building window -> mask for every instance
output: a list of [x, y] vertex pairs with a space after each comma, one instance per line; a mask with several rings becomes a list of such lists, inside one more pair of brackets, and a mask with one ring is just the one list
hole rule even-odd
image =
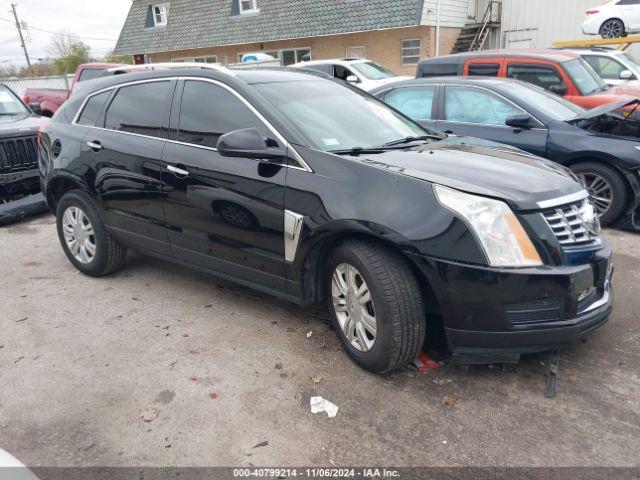
[[213, 64], [217, 63], [217, 55], [207, 55], [209, 56], [195, 57], [182, 57], [172, 58], [170, 62], [177, 63], [202, 63]]
[[422, 42], [421, 39], [409, 39], [407, 40], [402, 40], [402, 46], [401, 51], [402, 59], [401, 64], [404, 66], [416, 65], [419, 63], [421, 54], [421, 46]]
[[355, 46], [351, 47], [347, 47], [346, 50], [346, 58], [365, 58], [366, 56], [366, 48], [363, 46]]
[[240, 14], [253, 13], [258, 12], [259, 10], [258, 4], [258, 0], [239, 0]]
[[152, 6], [153, 20], [155, 27], [163, 27], [167, 25], [167, 4], [157, 4]]

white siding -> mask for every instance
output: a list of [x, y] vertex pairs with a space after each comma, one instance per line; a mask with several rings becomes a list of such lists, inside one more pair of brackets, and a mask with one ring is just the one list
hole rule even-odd
[[581, 25], [584, 20], [586, 10], [604, 0], [503, 0], [502, 24], [499, 32], [486, 47], [491, 48], [501, 47], [508, 48], [544, 48], [551, 47], [553, 42], [564, 40], [574, 40], [596, 38], [584, 36], [581, 31]]
[[[466, 25], [470, 21], [468, 17], [469, 13], [469, 6], [468, 2], [474, 2], [477, 0], [441, 0], [441, 6], [440, 21], [442, 27], [455, 27], [460, 28]], [[421, 24], [431, 26], [435, 26], [436, 22], [436, 16], [437, 0], [425, 0], [424, 4]]]

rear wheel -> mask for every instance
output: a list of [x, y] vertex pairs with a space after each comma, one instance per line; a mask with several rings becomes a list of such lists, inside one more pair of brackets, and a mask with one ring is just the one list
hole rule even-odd
[[585, 163], [574, 164], [571, 168], [577, 175], [588, 190], [593, 204], [600, 218], [601, 223], [605, 226], [609, 225], [619, 218], [623, 213], [628, 201], [628, 193], [625, 181], [621, 174], [612, 168], [595, 162], [583, 162]]
[[611, 38], [617, 38], [625, 36], [625, 29], [624, 25], [622, 21], [618, 19], [609, 19], [603, 23], [600, 29], [600, 33], [601, 37], [606, 39]]
[[107, 231], [89, 197], [79, 191], [70, 191], [62, 197], [57, 207], [56, 214], [58, 235], [63, 249], [71, 263], [79, 270], [88, 275], [97, 277], [105, 275], [119, 269], [125, 261], [126, 255], [126, 249], [118, 244]]
[[415, 359], [424, 343], [425, 336], [426, 316], [422, 295], [415, 276], [404, 259], [399, 254], [372, 243], [357, 240], [344, 243], [334, 250], [329, 259], [326, 279], [328, 296], [327, 301], [334, 327], [344, 348], [355, 363], [372, 372], [383, 373], [402, 368]]

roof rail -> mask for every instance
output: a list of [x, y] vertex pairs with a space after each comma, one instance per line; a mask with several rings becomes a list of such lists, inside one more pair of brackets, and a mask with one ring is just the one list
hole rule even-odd
[[196, 68], [206, 70], [215, 70], [230, 75], [235, 75], [229, 68], [218, 64], [214, 64], [193, 62], [165, 62], [163, 63], [156, 63], [133, 65], [123, 65], [108, 69], [107, 72], [115, 75], [127, 73], [132, 73], [145, 71]]

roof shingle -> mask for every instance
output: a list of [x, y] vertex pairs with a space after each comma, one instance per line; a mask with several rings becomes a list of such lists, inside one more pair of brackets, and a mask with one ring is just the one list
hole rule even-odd
[[150, 53], [300, 38], [419, 25], [424, 0], [261, 0], [260, 13], [256, 15], [231, 16], [233, 0], [170, 0], [168, 10], [168, 23], [166, 27], [145, 28], [148, 8], [152, 2], [148, 0], [134, 0], [115, 49], [116, 54]]

